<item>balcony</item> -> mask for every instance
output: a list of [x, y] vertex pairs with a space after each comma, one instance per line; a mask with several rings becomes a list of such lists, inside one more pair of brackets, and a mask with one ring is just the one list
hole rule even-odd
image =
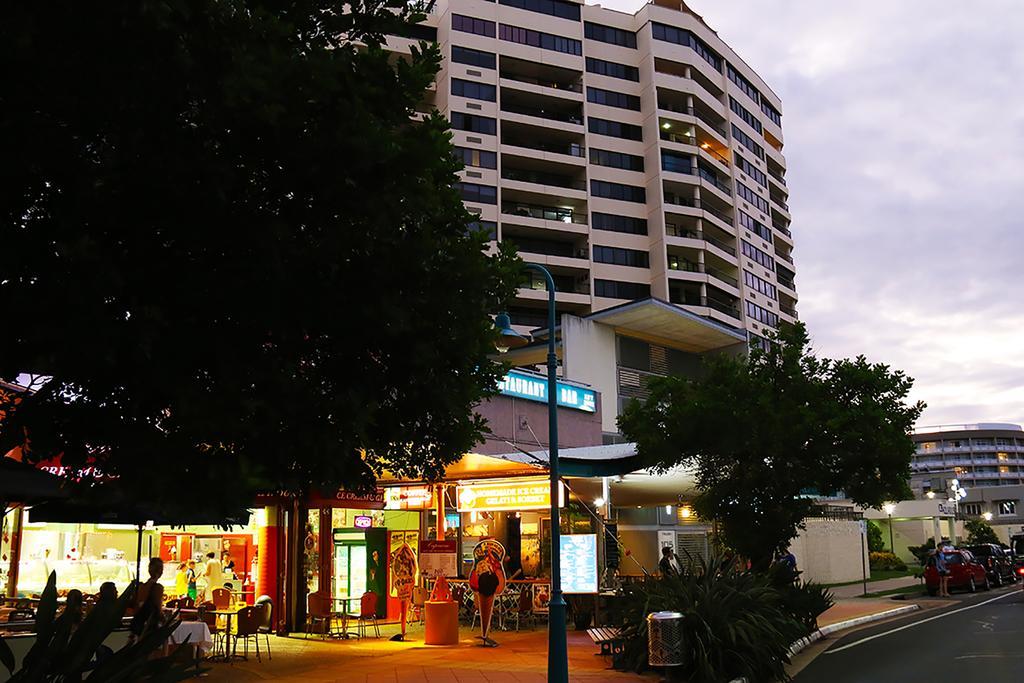
[[540, 151], [547, 152], [580, 158], [585, 158], [586, 152], [584, 145], [582, 143], [545, 141], [518, 135], [503, 135], [501, 139], [502, 144], [507, 145]]
[[770, 200], [783, 209], [789, 212], [789, 208], [788, 205], [781, 195], [774, 194], [770, 194]]
[[668, 236], [700, 240], [704, 241], [733, 256], [737, 255], [734, 247], [727, 244], [721, 240], [710, 235], [703, 231], [690, 229], [671, 223], [666, 223], [666, 233]]
[[775, 256], [791, 264], [794, 264], [793, 257], [789, 254], [785, 253], [777, 251]]
[[698, 165], [697, 173], [701, 178], [727, 195], [731, 197], [732, 193], [732, 189], [730, 185], [721, 181], [715, 174]]
[[709, 114], [700, 109], [683, 105], [675, 104], [659, 99], [658, 104], [658, 108], [680, 114], [692, 116], [698, 119], [711, 130], [719, 135], [727, 140], [728, 136], [724, 127], [714, 121]]
[[525, 237], [517, 235], [506, 235], [502, 241], [514, 245], [519, 253], [528, 253], [542, 255], [584, 260], [588, 259], [588, 250], [584, 247], [579, 249], [574, 243], [563, 242], [538, 238]]
[[519, 202], [504, 202], [501, 209], [502, 214], [540, 219], [550, 221], [586, 225], [588, 221], [586, 212], [577, 212], [566, 208], [523, 203]]
[[773, 220], [772, 223], [773, 228], [783, 234], [791, 238], [792, 238], [792, 234], [789, 228], [785, 226], [780, 223]]
[[783, 186], [786, 187], [786, 181], [783, 175], [774, 170], [770, 165], [767, 170], [768, 174], [777, 181]]
[[796, 309], [794, 307], [785, 305], [780, 303], [779, 306], [779, 311], [793, 318], [797, 318], [798, 317]]
[[580, 72], [544, 64], [540, 62], [534, 62], [501, 55], [499, 73], [500, 78], [548, 88], [576, 93], [582, 93], [582, 76]]
[[583, 120], [580, 108], [568, 109], [555, 106], [535, 106], [506, 102], [504, 94], [500, 111], [514, 114], [518, 114], [531, 117], [583, 126]]
[[509, 168], [503, 168], [501, 174], [503, 179], [537, 184], [547, 186], [558, 187], [577, 190], [586, 190], [586, 183], [581, 180], [576, 180], [569, 176], [539, 171], [532, 171]]

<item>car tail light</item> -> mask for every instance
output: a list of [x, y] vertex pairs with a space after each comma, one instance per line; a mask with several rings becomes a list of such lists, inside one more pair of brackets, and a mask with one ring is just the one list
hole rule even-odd
[[1017, 573], [1020, 575], [1024, 576], [1024, 567], [1021, 567], [1017, 569]]

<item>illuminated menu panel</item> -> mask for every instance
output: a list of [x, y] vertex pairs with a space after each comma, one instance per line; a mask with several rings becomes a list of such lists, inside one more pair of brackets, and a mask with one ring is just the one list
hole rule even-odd
[[[462, 485], [457, 487], [458, 511], [517, 511], [546, 509], [550, 508], [550, 483], [548, 479], [525, 479]], [[564, 490], [560, 490], [559, 507], [565, 507]]]

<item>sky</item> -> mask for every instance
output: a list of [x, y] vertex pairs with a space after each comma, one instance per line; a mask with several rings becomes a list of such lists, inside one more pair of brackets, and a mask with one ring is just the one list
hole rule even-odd
[[[916, 379], [912, 398], [929, 404], [917, 425], [1024, 421], [1024, 296], [1020, 287], [1024, 266], [1024, 0], [859, 0], [853, 3], [816, 0], [690, 0], [687, 4], [781, 96], [800, 318], [806, 322], [817, 354], [833, 358], [863, 356], [901, 370]], [[636, 0], [603, 0], [602, 6], [632, 12], [644, 4]]]

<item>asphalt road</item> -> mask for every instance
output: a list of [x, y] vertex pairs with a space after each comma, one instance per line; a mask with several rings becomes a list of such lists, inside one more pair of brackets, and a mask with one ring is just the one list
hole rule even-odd
[[1024, 594], [1019, 585], [971, 595], [954, 594], [957, 603], [933, 609], [925, 609], [912, 615], [855, 631], [832, 642], [795, 676], [795, 683], [932, 683], [938, 681], [983, 681], [987, 683], [1024, 683]]

